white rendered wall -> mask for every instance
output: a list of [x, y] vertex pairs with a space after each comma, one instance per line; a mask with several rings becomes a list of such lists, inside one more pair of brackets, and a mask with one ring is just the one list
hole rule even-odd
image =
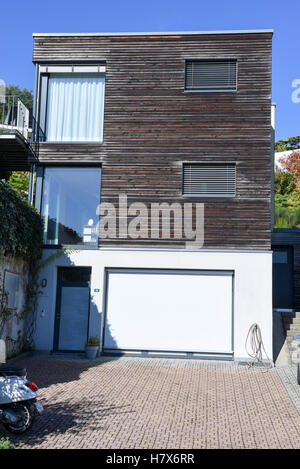
[[[99, 250], [79, 250], [72, 253], [69, 257], [64, 255], [52, 262], [41, 273], [41, 279], [47, 279], [47, 283], [40, 298], [36, 325], [35, 346], [37, 350], [51, 351], [53, 346], [54, 319], [55, 311], [57, 267], [62, 266], [91, 266], [92, 270], [91, 279], [91, 306], [89, 335], [99, 335], [102, 331], [101, 321], [104, 309], [105, 277], [105, 268], [180, 269], [223, 270], [234, 272], [233, 338], [234, 342], [234, 359], [239, 360], [248, 358], [245, 349], [245, 342], [249, 327], [256, 322], [261, 328], [264, 344], [268, 355], [272, 360], [272, 251], [266, 251], [191, 251], [143, 250], [101, 249]], [[44, 259], [53, 254], [53, 250], [44, 250]]]

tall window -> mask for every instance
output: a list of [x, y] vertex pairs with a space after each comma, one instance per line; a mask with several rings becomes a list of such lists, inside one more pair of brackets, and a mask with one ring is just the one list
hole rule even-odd
[[[103, 139], [104, 92], [105, 88], [105, 78], [104, 73], [79, 72], [65, 73], [60, 72], [58, 73], [41, 74], [40, 110], [40, 126], [44, 133], [44, 140], [51, 142], [87, 142], [102, 143]], [[53, 71], [59, 69], [59, 67], [52, 67]]]
[[46, 167], [44, 173], [42, 207], [42, 214], [44, 221], [44, 244], [93, 245], [97, 246], [98, 242], [97, 226], [99, 219], [100, 190], [101, 178], [101, 168], [77, 168]]

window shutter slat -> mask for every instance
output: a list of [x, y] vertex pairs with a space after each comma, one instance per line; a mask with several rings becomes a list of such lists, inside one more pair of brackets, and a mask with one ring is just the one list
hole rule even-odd
[[206, 197], [208, 196], [212, 197], [215, 196], [234, 197], [236, 193], [236, 165], [231, 163], [217, 164], [204, 164], [185, 163], [183, 166], [183, 195], [193, 195]]
[[233, 59], [222, 60], [186, 60], [185, 77], [185, 89], [188, 90], [211, 91], [218, 91], [222, 90], [231, 91], [235, 91], [237, 86], [236, 81], [237, 61]]

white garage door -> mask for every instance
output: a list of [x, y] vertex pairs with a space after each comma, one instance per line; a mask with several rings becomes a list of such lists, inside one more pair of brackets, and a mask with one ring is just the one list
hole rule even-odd
[[228, 355], [232, 354], [232, 292], [233, 276], [232, 272], [216, 271], [199, 271], [165, 270], [111, 269], [107, 273], [106, 307], [104, 337], [104, 351], [121, 351], [178, 352]]

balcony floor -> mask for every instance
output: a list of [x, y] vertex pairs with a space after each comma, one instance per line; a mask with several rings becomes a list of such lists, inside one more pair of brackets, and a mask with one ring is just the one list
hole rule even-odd
[[30, 167], [29, 160], [29, 156], [32, 160], [32, 152], [28, 142], [22, 135], [17, 132], [14, 133], [0, 134], [0, 169], [12, 171], [12, 170], [19, 171], [28, 171]]

